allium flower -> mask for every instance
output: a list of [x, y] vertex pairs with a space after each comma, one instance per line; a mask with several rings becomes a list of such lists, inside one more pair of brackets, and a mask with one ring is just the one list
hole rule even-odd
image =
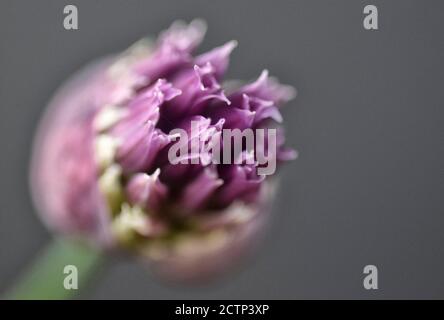
[[[259, 163], [255, 161], [254, 150], [241, 150], [236, 164], [212, 163], [208, 154], [190, 154], [182, 160], [195, 159], [199, 162], [170, 163], [168, 152], [178, 137], [174, 130], [180, 129], [189, 134], [187, 145], [194, 138], [190, 128], [193, 121], [198, 124], [200, 139], [209, 140], [213, 137], [222, 137], [222, 129], [273, 129], [283, 120], [278, 108], [295, 95], [294, 89], [280, 84], [265, 71], [253, 82], [225, 90], [221, 81], [229, 63], [229, 55], [236, 45], [234, 40], [201, 55], [193, 56], [194, 51], [204, 36], [205, 26], [198, 20], [187, 25], [175, 22], [154, 44], [146, 40], [140, 41], [121, 54], [94, 63], [72, 78], [54, 97], [39, 128], [32, 159], [31, 180], [33, 197], [45, 222], [52, 228], [65, 235], [85, 238], [104, 248], [124, 248], [148, 258], [159, 272], [175, 278], [200, 278], [222, 271], [235, 262], [251, 246], [267, 215], [273, 191], [273, 185], [269, 177], [258, 174]], [[278, 130], [276, 156], [279, 162], [294, 159], [295, 152], [283, 147], [284, 139], [283, 132]], [[265, 139], [264, 146], [270, 152], [269, 141]]]

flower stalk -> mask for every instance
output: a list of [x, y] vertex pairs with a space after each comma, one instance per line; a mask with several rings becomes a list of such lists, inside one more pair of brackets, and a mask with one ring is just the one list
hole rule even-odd
[[[33, 264], [23, 275], [10, 292], [6, 294], [6, 299], [33, 300], [55, 300], [68, 299], [72, 298], [87, 285], [94, 272], [99, 266], [102, 259], [102, 255], [100, 251], [77, 241], [65, 239], [53, 239], [44, 251], [37, 258]], [[70, 289], [65, 288], [66, 278], [70, 275], [64, 272], [67, 266], [73, 266], [77, 269], [76, 279], [73, 280], [79, 280], [76, 284], [77, 289]]]

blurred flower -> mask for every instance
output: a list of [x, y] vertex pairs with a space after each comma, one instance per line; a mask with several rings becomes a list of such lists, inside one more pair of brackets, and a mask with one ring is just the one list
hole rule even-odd
[[[216, 164], [206, 160], [195, 163], [170, 163], [167, 153], [177, 137], [173, 132], [179, 128], [190, 134], [192, 120], [199, 124], [199, 133], [206, 137], [220, 136], [223, 129], [271, 129], [283, 121], [278, 107], [296, 95], [294, 89], [280, 84], [264, 70], [256, 81], [225, 91], [221, 82], [228, 65], [230, 52], [237, 46], [235, 40], [196, 57], [192, 54], [204, 36], [205, 26], [200, 20], [188, 24], [174, 23], [154, 44], [147, 40], [140, 41], [119, 55], [104, 59], [87, 67], [60, 89], [53, 99], [40, 125], [34, 146], [31, 173], [31, 180], [33, 197], [45, 222], [52, 228], [63, 234], [90, 239], [92, 243], [105, 248], [123, 248], [147, 258], [159, 272], [178, 279], [203, 278], [224, 270], [238, 260], [254, 242], [268, 213], [274, 187], [270, 179], [257, 173], [258, 161], [246, 161], [251, 155], [250, 150], [241, 150], [241, 162], [230, 164]], [[295, 151], [283, 148], [284, 134], [278, 131], [276, 156], [279, 162], [294, 159]]]

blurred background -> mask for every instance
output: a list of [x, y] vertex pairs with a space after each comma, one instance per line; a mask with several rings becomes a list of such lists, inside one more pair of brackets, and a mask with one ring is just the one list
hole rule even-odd
[[[197, 17], [206, 19], [209, 30], [200, 52], [234, 39], [240, 44], [233, 53], [228, 77], [250, 79], [257, 77], [262, 69], [267, 68], [283, 82], [294, 85], [300, 94], [283, 110], [289, 143], [299, 151], [300, 159], [286, 165], [280, 173], [282, 184], [274, 209], [274, 217], [261, 250], [238, 272], [206, 286], [172, 286], [155, 279], [144, 266], [132, 260], [113, 262], [103, 269], [95, 286], [80, 297], [90, 299], [203, 299], [396, 298], [444, 298], [443, 131], [444, 71], [444, 1], [361, 1], [357, 0], [249, 1], [230, 0], [216, 1], [145, 1], [141, 0], [51, 1], [8, 0], [0, 2], [0, 151], [0, 293], [10, 286], [49, 242], [50, 236], [35, 214], [28, 191], [28, 165], [33, 134], [42, 111], [55, 89], [73, 72], [94, 58], [120, 51], [141, 37], [156, 34], [177, 19], [189, 21]], [[379, 11], [379, 31], [368, 31], [363, 28], [363, 7], [368, 4], [375, 4]], [[79, 13], [79, 30], [68, 31], [63, 28], [63, 7], [69, 4], [77, 5]], [[377, 265], [379, 273], [379, 290], [365, 290], [363, 286], [363, 267], [369, 264]]]

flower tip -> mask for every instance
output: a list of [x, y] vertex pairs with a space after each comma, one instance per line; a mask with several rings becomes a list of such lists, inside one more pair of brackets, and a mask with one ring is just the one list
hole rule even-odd
[[232, 40], [228, 42], [221, 47], [223, 54], [227, 56], [231, 54], [231, 53], [238, 45], [238, 41], [236, 40]]
[[151, 178], [154, 180], [152, 181], [156, 181], [159, 177], [161, 172], [161, 170], [162, 169], [158, 168], [152, 173]]
[[195, 19], [188, 24], [183, 21], [179, 20], [174, 22], [171, 27], [162, 33], [159, 38], [161, 44], [175, 47], [181, 51], [193, 51], [197, 46], [203, 39], [207, 29], [207, 26], [204, 20], [200, 19]]
[[299, 154], [296, 150], [292, 149], [285, 149], [281, 151], [279, 155], [279, 160], [284, 161], [290, 161], [294, 160], [298, 158]]
[[224, 123], [225, 125], [226, 120], [223, 118], [219, 119], [214, 125], [214, 128], [215, 126], [216, 130], [220, 130], [218, 131], [222, 130]]
[[225, 102], [227, 105], [231, 105], [231, 102], [226, 95], [224, 90], [222, 90], [220, 96], [221, 100]]
[[193, 20], [190, 23], [188, 28], [191, 30], [193, 30], [197, 33], [202, 35], [202, 38], [205, 34], [207, 30], [207, 24], [205, 20], [201, 18], [197, 18]]
[[261, 82], [267, 81], [265, 80], [269, 77], [269, 73], [268, 69], [264, 69], [261, 73], [257, 81], [259, 83], [263, 83]]
[[297, 95], [297, 90], [293, 86], [287, 85], [281, 85], [282, 95], [285, 99], [285, 101], [289, 101], [295, 99]]

